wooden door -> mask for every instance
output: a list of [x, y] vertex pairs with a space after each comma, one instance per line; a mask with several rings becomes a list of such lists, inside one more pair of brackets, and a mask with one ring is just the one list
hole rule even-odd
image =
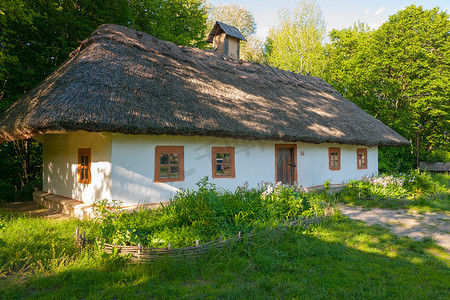
[[296, 144], [275, 144], [276, 174], [276, 179], [275, 177], [276, 182], [280, 182], [280, 181], [284, 184], [293, 184], [297, 179], [297, 169]]

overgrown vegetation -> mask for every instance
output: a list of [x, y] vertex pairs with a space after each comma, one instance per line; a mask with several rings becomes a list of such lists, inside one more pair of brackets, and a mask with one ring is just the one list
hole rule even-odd
[[394, 208], [405, 207], [431, 211], [436, 210], [450, 211], [450, 190], [448, 185], [450, 176], [441, 174], [432, 175], [418, 170], [413, 170], [406, 174], [388, 175], [387, 174], [376, 176], [364, 177], [359, 180], [350, 181], [341, 195], [343, 202], [347, 203], [372, 207], [389, 207]]
[[0, 230], [0, 239], [4, 240], [0, 247], [0, 298], [93, 298], [100, 299], [123, 298], [265, 298], [269, 297], [290, 298], [405, 298], [444, 299], [449, 297], [448, 280], [450, 275], [448, 255], [429, 240], [417, 242], [407, 238], [398, 238], [382, 227], [374, 227], [340, 217], [308, 230], [296, 227], [282, 232], [276, 231], [257, 237], [247, 244], [241, 244], [202, 257], [179, 260], [171, 259], [160, 260], [148, 265], [126, 264], [123, 258], [95, 253], [91, 247], [79, 252], [74, 244], [73, 233], [77, 224], [88, 230], [95, 223], [70, 220], [58, 221], [32, 218], [18, 214], [11, 214], [0, 211], [0, 223], [4, 223], [6, 227]]
[[103, 239], [107, 242], [128, 245], [136, 245], [140, 242], [142, 246], [165, 247], [170, 243], [172, 247], [192, 246], [197, 239], [201, 244], [221, 237], [225, 239], [235, 235], [240, 231], [244, 234], [278, 226], [301, 216], [322, 215], [325, 207], [335, 202], [329, 194], [306, 193], [296, 186], [274, 185], [270, 183], [261, 185], [257, 188], [249, 188], [245, 185], [239, 187], [233, 192], [218, 188], [205, 177], [197, 183], [198, 190], [180, 190], [168, 204], [156, 210], [146, 210], [130, 213], [106, 208], [110, 206], [115, 207], [118, 203], [112, 205], [104, 201], [98, 203], [99, 210], [102, 220], [99, 225]]

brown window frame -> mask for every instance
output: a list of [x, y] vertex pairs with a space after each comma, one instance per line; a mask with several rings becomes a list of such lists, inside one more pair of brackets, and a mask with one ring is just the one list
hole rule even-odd
[[[333, 171], [337, 171], [341, 170], [341, 151], [339, 147], [330, 147], [328, 152], [329, 162], [329, 169]], [[338, 153], [337, 166], [332, 165], [332, 161], [333, 161], [332, 157], [332, 153], [336, 153], [336, 152]]]
[[[92, 160], [91, 153], [91, 148], [79, 148], [78, 151], [78, 183], [89, 184], [91, 183], [91, 178], [92, 180], [91, 173], [91, 158]], [[82, 158], [83, 156], [87, 156], [88, 160], [88, 162], [87, 166], [83, 165], [82, 164]], [[88, 179], [82, 178], [82, 174], [87, 167], [88, 171]]]
[[[185, 177], [184, 172], [184, 146], [155, 146], [155, 171], [154, 182], [171, 182], [184, 181]], [[165, 153], [170, 154], [178, 154], [178, 166], [179, 178], [170, 178], [170, 169], [171, 163], [168, 164], [169, 168], [169, 178], [160, 178], [160, 169], [161, 165], [160, 160], [161, 154]]]
[[[211, 147], [212, 161], [212, 178], [235, 178], [235, 148], [233, 147]], [[217, 168], [218, 162], [217, 164], [216, 155], [219, 153], [226, 153], [230, 154], [231, 159], [230, 166], [230, 174], [228, 175], [221, 175], [217, 174]], [[224, 164], [226, 163], [221, 163]]]
[[[368, 167], [367, 150], [367, 148], [358, 148], [357, 151], [357, 169], [367, 169]], [[364, 164], [362, 167], [360, 164], [360, 153], [363, 153], [364, 155], [364, 160], [363, 158]]]

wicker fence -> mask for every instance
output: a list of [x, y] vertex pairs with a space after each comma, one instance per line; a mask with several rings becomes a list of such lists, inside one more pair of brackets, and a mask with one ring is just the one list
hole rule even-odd
[[[136, 246], [128, 246], [102, 243], [102, 247], [103, 251], [110, 254], [115, 253], [129, 255], [132, 262], [150, 262], [156, 259], [167, 256], [174, 257], [198, 256], [209, 252], [214, 249], [221, 249], [226, 246], [238, 243], [244, 241], [248, 242], [252, 237], [270, 232], [271, 231], [283, 229], [293, 226], [299, 226], [308, 227], [312, 224], [317, 224], [334, 215], [334, 208], [330, 207], [324, 210], [324, 216], [316, 216], [308, 218], [304, 217], [297, 219], [278, 227], [263, 231], [250, 233], [243, 236], [240, 231], [236, 236], [223, 240], [220, 238], [200, 245], [198, 240], [195, 241], [195, 246], [172, 249], [170, 243], [165, 248], [143, 247], [139, 244]], [[79, 233], [78, 225], [75, 234], [77, 244], [82, 247], [95, 242], [95, 240], [86, 239], [85, 232]]]

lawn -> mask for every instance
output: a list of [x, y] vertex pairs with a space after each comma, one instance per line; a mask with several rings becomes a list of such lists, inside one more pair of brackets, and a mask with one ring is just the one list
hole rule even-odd
[[0, 261], [1, 275], [0, 299], [11, 299], [28, 297], [45, 299], [100, 298], [140, 299], [157, 298], [377, 298], [446, 299], [450, 298], [450, 263], [448, 255], [430, 240], [417, 241], [396, 237], [384, 228], [370, 226], [338, 216], [328, 222], [307, 230], [296, 227], [283, 231], [276, 231], [251, 240], [249, 244], [242, 244], [198, 258], [188, 258], [181, 260], [165, 259], [146, 265], [129, 264], [122, 258], [97, 253], [91, 248], [79, 252], [73, 242], [73, 233], [77, 224], [89, 231], [93, 223], [73, 220], [56, 220], [34, 219], [22, 215], [0, 212], [0, 223], [6, 226], [0, 230]]

